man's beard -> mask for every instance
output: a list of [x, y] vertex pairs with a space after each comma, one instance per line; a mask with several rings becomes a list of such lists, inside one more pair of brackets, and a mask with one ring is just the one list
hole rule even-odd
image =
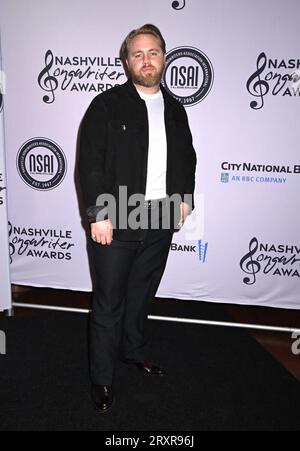
[[144, 87], [151, 88], [157, 86], [161, 83], [162, 76], [163, 74], [164, 68], [163, 68], [159, 71], [155, 70], [153, 73], [144, 75], [141, 73], [137, 73], [132, 70], [129, 70], [133, 83]]

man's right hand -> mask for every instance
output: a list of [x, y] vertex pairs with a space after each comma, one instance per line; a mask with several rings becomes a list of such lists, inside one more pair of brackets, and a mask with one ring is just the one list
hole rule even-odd
[[91, 224], [91, 236], [93, 240], [94, 241], [100, 244], [105, 245], [110, 245], [113, 239], [113, 227], [109, 219], [95, 223]]

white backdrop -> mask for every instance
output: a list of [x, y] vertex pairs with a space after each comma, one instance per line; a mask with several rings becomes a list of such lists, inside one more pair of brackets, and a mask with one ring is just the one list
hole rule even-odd
[[299, 240], [300, 218], [298, 194], [300, 186], [299, 155], [300, 72], [299, 25], [300, 4], [298, 0], [211, 0], [181, 0], [176, 4], [171, 0], [129, 1], [69, 0], [47, 2], [39, 0], [1, 0], [0, 22], [3, 36], [3, 58], [7, 81], [5, 115], [9, 194], [9, 223], [12, 281], [17, 284], [91, 291], [85, 232], [82, 226], [74, 180], [78, 128], [85, 111], [93, 97], [100, 92], [126, 80], [118, 55], [121, 42], [130, 30], [150, 21], [161, 28], [168, 44], [168, 64], [165, 80], [166, 87], [186, 105], [198, 155], [196, 209], [181, 232], [175, 235], [166, 272], [157, 295], [164, 297], [294, 308], [300, 308], [300, 244]]
[[6, 192], [7, 188], [4, 146], [4, 127], [3, 114], [4, 102], [5, 80], [5, 76], [2, 71], [1, 58], [1, 38], [0, 40], [0, 222], [1, 226], [0, 237], [0, 311], [8, 309], [11, 307], [11, 290], [10, 286], [9, 263], [8, 229], [7, 224], [8, 224], [7, 215], [7, 205]]

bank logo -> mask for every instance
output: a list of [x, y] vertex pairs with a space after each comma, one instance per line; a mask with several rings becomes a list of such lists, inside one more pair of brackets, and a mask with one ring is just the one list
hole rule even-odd
[[166, 61], [166, 66], [163, 78], [162, 83], [166, 90], [181, 103], [185, 106], [192, 106], [205, 99], [212, 87], [214, 79], [213, 67], [209, 59], [201, 50], [191, 47], [179, 47], [172, 50], [167, 54]]
[[[232, 163], [227, 161], [221, 163], [221, 171], [232, 171], [230, 172], [221, 172], [221, 183], [228, 183], [233, 182], [237, 183], [258, 184], [269, 184], [286, 185], [291, 176], [296, 176], [300, 174], [300, 164], [293, 164], [285, 165], [279, 164], [267, 164], [246, 162], [240, 163]], [[243, 176], [239, 174], [243, 172]]]
[[205, 263], [207, 258], [208, 246], [208, 242], [205, 243], [201, 240], [198, 241], [198, 246], [199, 258], [200, 262]]
[[41, 191], [46, 191], [51, 190], [59, 186], [64, 179], [67, 171], [67, 164], [65, 155], [62, 149], [54, 142], [45, 138], [33, 138], [26, 142], [19, 151], [17, 157], [17, 169], [22, 180], [31, 188]]
[[228, 173], [222, 173], [221, 176], [221, 182], [224, 183], [229, 183], [230, 179], [229, 181], [230, 174]]
[[193, 255], [197, 256], [199, 261], [204, 264], [207, 260], [208, 250], [208, 242], [204, 242], [203, 240], [198, 240], [198, 241], [197, 245], [188, 245], [186, 244], [184, 245], [176, 243], [171, 243], [170, 250], [172, 251], [195, 254]]

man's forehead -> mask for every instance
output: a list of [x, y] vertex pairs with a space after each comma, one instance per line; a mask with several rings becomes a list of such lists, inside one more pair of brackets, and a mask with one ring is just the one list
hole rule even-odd
[[146, 50], [157, 50], [161, 48], [160, 44], [160, 40], [156, 37], [152, 35], [148, 34], [144, 34], [134, 37], [129, 46], [131, 51]]

